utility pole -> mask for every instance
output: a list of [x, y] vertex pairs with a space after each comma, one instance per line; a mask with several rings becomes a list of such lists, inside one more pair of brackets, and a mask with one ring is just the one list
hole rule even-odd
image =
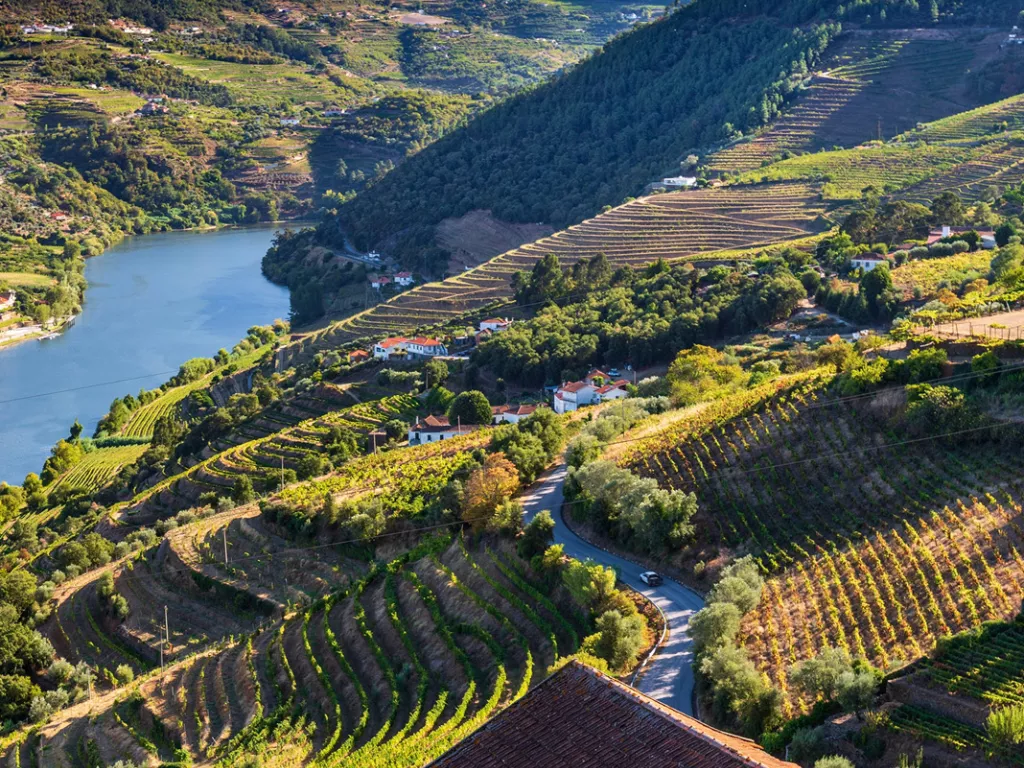
[[281, 480], [280, 484], [282, 490], [285, 485], [285, 476], [284, 472], [285, 472], [284, 458], [282, 455], [281, 460]]
[[224, 563], [226, 567], [228, 563], [228, 545], [226, 537], [226, 533], [227, 525], [222, 530], [223, 545], [224, 553]]
[[164, 609], [164, 613], [165, 623], [164, 627], [165, 641], [168, 647], [168, 653], [171, 649], [169, 634], [168, 608], [165, 603]]

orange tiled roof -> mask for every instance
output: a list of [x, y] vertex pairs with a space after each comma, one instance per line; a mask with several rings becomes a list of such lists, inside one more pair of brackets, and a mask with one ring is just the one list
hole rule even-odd
[[636, 768], [798, 768], [795, 764], [772, 757], [752, 741], [719, 731], [656, 701], [574, 660], [552, 675], [517, 702], [509, 706], [429, 766], [436, 768], [618, 768], [632, 766]]
[[559, 391], [566, 392], [577, 392], [591, 385], [583, 381], [578, 381], [565, 384], [561, 387]]
[[411, 340], [404, 337], [390, 337], [378, 342], [378, 346], [384, 348], [388, 348], [411, 341]]

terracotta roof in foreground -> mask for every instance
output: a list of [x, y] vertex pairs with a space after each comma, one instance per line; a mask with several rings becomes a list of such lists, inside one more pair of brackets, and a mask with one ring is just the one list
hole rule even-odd
[[432, 764], [432, 768], [643, 768], [798, 768], [795, 764], [769, 756], [755, 742], [716, 730], [574, 660], [483, 725]]

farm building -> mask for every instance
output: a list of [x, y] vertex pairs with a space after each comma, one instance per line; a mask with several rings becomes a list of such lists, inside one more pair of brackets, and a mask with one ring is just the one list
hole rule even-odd
[[538, 409], [539, 405], [501, 405], [492, 407], [492, 424], [509, 423], [517, 423], [522, 419], [529, 417]]
[[578, 381], [564, 384], [555, 391], [553, 398], [553, 409], [560, 414], [577, 410], [581, 406], [595, 403], [595, 386], [583, 381]]
[[626, 380], [619, 380], [599, 387], [595, 389], [595, 396], [599, 402], [605, 402], [611, 400], [622, 399], [628, 397], [627, 384]]
[[500, 318], [490, 318], [480, 322], [479, 329], [480, 332], [488, 331], [495, 333], [507, 330], [512, 325], [513, 321], [512, 319]]
[[428, 416], [423, 419], [419, 419], [409, 428], [408, 439], [410, 445], [422, 444], [444, 440], [473, 432], [479, 427], [472, 425], [452, 425], [447, 417], [441, 416]]
[[877, 254], [867, 254], [852, 258], [851, 263], [855, 269], [860, 269], [865, 272], [869, 272], [881, 265], [888, 265], [888, 260]]
[[8, 291], [4, 292], [0, 292], [0, 312], [8, 310], [14, 306], [16, 299], [16, 293], [13, 291]]
[[713, 728], [579, 662], [572, 660], [432, 763], [429, 768], [477, 768], [500, 765], [509, 768], [567, 768], [584, 765], [593, 768], [617, 768], [630, 765], [645, 768], [796, 768], [795, 764], [772, 757], [754, 742]]
[[662, 183], [665, 187], [674, 188], [691, 188], [696, 186], [698, 178], [694, 177], [678, 176], [680, 177], [670, 177], [662, 179]]
[[403, 337], [390, 337], [375, 344], [373, 354], [376, 359], [388, 360], [397, 353], [409, 356], [413, 358], [430, 358], [447, 355], [448, 351], [444, 344], [435, 339], [422, 337], [409, 338]]
[[348, 353], [347, 358], [348, 364], [353, 364], [363, 362], [371, 358], [371, 354], [367, 350], [361, 349], [357, 349]]
[[980, 243], [983, 248], [988, 249], [993, 249], [997, 247], [994, 230], [977, 230], [971, 227], [958, 227], [944, 226], [939, 229], [931, 230], [927, 241], [927, 245], [932, 245], [944, 239], [968, 233], [976, 230], [981, 239]]
[[411, 286], [414, 282], [412, 273], [408, 272], [399, 272], [394, 275], [394, 280], [396, 284], [404, 287]]
[[374, 276], [369, 279], [371, 289], [380, 290], [392, 283], [391, 278], [386, 276]]

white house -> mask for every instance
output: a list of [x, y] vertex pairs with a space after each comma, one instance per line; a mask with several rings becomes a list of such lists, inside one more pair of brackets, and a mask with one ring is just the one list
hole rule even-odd
[[14, 306], [16, 299], [16, 294], [14, 291], [0, 292], [0, 312], [2, 312], [10, 309]]
[[697, 177], [678, 176], [680, 177], [670, 177], [662, 179], [662, 183], [667, 187], [678, 188], [694, 188], [697, 184]]
[[406, 340], [406, 350], [409, 354], [421, 357], [431, 357], [447, 355], [448, 351], [444, 344], [437, 340], [432, 338], [420, 337], [411, 338]]
[[487, 331], [494, 333], [505, 331], [512, 325], [513, 321], [512, 319], [500, 318], [490, 318], [480, 322], [479, 329], [480, 332]]
[[976, 230], [971, 227], [953, 227], [945, 225], [939, 229], [931, 230], [927, 241], [927, 245], [931, 245], [944, 239], [967, 233], [975, 230], [980, 237], [980, 244], [983, 248], [991, 250], [997, 247], [994, 230]]
[[606, 402], [612, 400], [622, 399], [628, 397], [627, 384], [626, 380], [619, 380], [599, 387], [594, 390], [595, 398], [596, 402]]
[[448, 351], [444, 344], [435, 339], [423, 337], [408, 338], [404, 337], [391, 337], [374, 344], [373, 355], [375, 359], [388, 360], [394, 355], [398, 353], [420, 358], [426, 358], [447, 355]]
[[399, 285], [405, 287], [411, 286], [414, 281], [412, 273], [408, 272], [399, 272], [394, 275], [394, 281]]
[[379, 290], [392, 283], [392, 279], [386, 276], [375, 276], [370, 278], [370, 284], [372, 289]]
[[509, 423], [514, 424], [525, 418], [531, 416], [537, 409], [539, 405], [501, 405], [492, 407], [492, 424]]
[[343, 116], [347, 113], [344, 109], [338, 108], [329, 108], [323, 112], [323, 116], [328, 117], [338, 117]]
[[407, 339], [403, 337], [390, 337], [376, 343], [373, 349], [373, 358], [383, 360], [389, 360], [392, 355], [396, 353], [406, 354], [405, 346]]
[[297, 118], [280, 118], [280, 125], [283, 127], [296, 127], [300, 125], [301, 121]]
[[591, 404], [595, 402], [595, 386], [584, 381], [578, 381], [564, 384], [555, 390], [552, 403], [554, 411], [559, 414], [575, 411], [582, 406]]
[[854, 268], [858, 268], [865, 272], [869, 272], [883, 264], [888, 265], [888, 260], [876, 254], [864, 254], [851, 259], [851, 263]]
[[418, 419], [410, 428], [408, 432], [408, 442], [412, 445], [436, 442], [470, 433], [476, 430], [476, 426], [471, 425], [455, 426], [450, 423], [448, 418], [443, 416], [428, 416], [424, 419]]

